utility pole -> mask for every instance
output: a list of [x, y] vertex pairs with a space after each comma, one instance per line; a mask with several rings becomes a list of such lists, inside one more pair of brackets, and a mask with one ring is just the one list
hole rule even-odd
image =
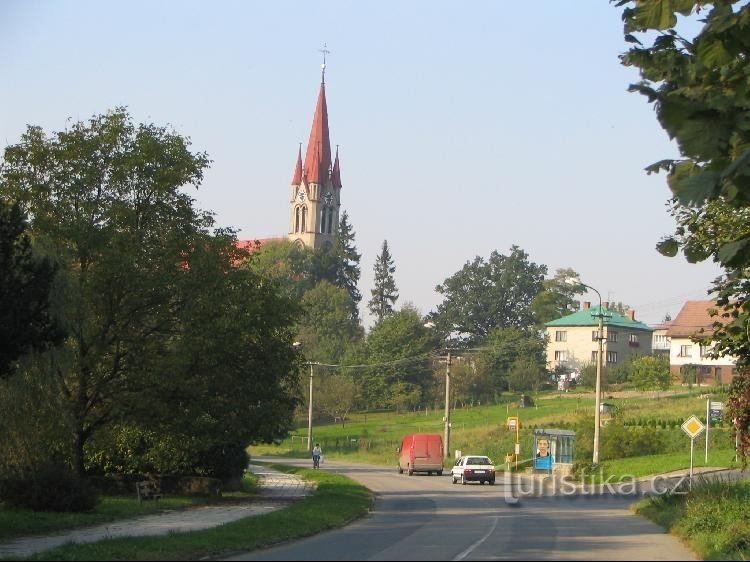
[[312, 452], [312, 422], [313, 400], [313, 364], [311, 361], [309, 364], [310, 368], [309, 383], [309, 396], [308, 419], [308, 427], [307, 446], [308, 452]]
[[445, 423], [444, 434], [444, 452], [445, 458], [450, 458], [450, 430], [451, 426], [450, 415], [450, 381], [451, 361], [452, 359], [450, 350], [448, 350], [446, 365], [445, 392], [445, 408], [444, 419]]
[[592, 461], [595, 466], [599, 464], [600, 429], [601, 425], [600, 419], [601, 415], [601, 383], [602, 373], [603, 351], [603, 340], [604, 342], [603, 327], [604, 313], [601, 306], [601, 296], [600, 299], [598, 332], [598, 350], [596, 372], [595, 426], [594, 431], [594, 438], [593, 457]]

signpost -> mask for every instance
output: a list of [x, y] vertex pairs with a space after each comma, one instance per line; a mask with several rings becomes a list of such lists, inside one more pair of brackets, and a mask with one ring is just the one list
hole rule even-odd
[[723, 403], [721, 402], [712, 401], [707, 397], [707, 404], [706, 417], [707, 421], [706, 425], [705, 448], [705, 457], [704, 461], [707, 466], [708, 463], [709, 439], [709, 431], [711, 423], [720, 421], [723, 411]]
[[690, 471], [689, 475], [690, 481], [690, 488], [692, 489], [693, 470], [694, 460], [694, 445], [695, 439], [705, 428], [704, 424], [695, 416], [691, 416], [683, 423], [681, 427], [686, 434], [691, 438], [690, 463]]
[[520, 420], [518, 416], [509, 416], [506, 421], [508, 429], [516, 432], [516, 439], [514, 455], [515, 455], [515, 468], [518, 469], [518, 459], [520, 452], [520, 443], [519, 436], [520, 424]]

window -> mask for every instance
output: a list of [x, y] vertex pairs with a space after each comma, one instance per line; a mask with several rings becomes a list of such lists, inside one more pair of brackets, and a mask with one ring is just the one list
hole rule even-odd
[[295, 211], [295, 232], [299, 232], [300, 230], [300, 208], [296, 206]]
[[615, 351], [608, 351], [607, 354], [607, 363], [617, 363], [617, 352]]
[[630, 334], [629, 335], [629, 346], [632, 347], [639, 347], [639, 338], [638, 334], [632, 333]]
[[700, 357], [703, 358], [708, 356], [709, 352], [710, 351], [709, 346], [704, 345], [700, 345], [699, 351], [700, 353]]
[[690, 345], [682, 345], [680, 348], [680, 352], [679, 357], [691, 357], [692, 355], [692, 346]]
[[555, 341], [560, 342], [566, 342], [567, 340], [567, 332], [565, 331], [556, 331], [555, 336]]
[[598, 341], [599, 335], [598, 329], [594, 331], [592, 331], [592, 341]]
[[558, 362], [564, 362], [568, 361], [568, 351], [555, 351], [555, 361]]
[[592, 363], [596, 363], [597, 361], [598, 356], [598, 352], [596, 351], [592, 351], [592, 354], [591, 359]]
[[321, 212], [321, 218], [320, 225], [321, 223], [320, 232], [325, 234], [326, 230], [326, 225], [327, 209], [324, 207]]
[[608, 330], [607, 333], [607, 341], [610, 342], [617, 342], [618, 336], [618, 332], [610, 330]]
[[302, 232], [306, 232], [306, 228], [307, 208], [303, 206], [301, 213], [301, 230]]
[[334, 211], [333, 207], [328, 210], [328, 212], [327, 233], [330, 234], [332, 233], [333, 225]]

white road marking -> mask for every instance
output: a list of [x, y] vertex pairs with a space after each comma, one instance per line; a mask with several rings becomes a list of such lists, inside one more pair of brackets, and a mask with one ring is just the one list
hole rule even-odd
[[454, 556], [453, 561], [460, 561], [467, 557], [472, 552], [486, 540], [494, 531], [498, 523], [499, 517], [495, 517], [492, 525], [488, 532], [481, 538], [455, 557]]

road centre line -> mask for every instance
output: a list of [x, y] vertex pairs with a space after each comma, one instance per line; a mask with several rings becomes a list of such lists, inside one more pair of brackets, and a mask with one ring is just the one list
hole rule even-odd
[[451, 560], [455, 561], [460, 561], [467, 557], [475, 549], [483, 543], [494, 531], [498, 523], [499, 517], [495, 516], [493, 523], [491, 527], [487, 533], [481, 538], [466, 549]]

